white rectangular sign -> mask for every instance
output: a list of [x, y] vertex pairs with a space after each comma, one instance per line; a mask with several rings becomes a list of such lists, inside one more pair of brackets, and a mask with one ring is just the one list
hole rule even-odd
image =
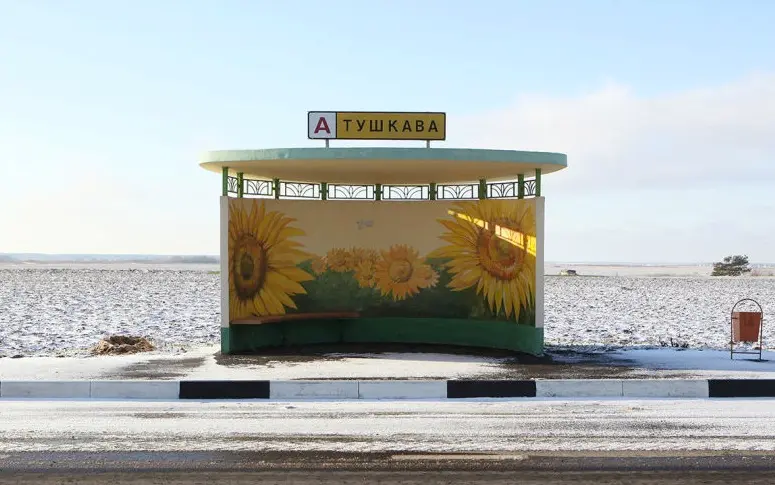
[[336, 139], [336, 112], [308, 112], [308, 138], [313, 139]]

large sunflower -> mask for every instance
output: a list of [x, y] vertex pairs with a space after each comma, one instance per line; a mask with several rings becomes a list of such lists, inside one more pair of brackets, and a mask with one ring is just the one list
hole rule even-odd
[[365, 288], [373, 288], [376, 284], [376, 263], [369, 260], [366, 260], [359, 263], [355, 270], [354, 276], [360, 287]]
[[312, 280], [312, 276], [299, 268], [296, 264], [313, 257], [300, 249], [303, 245], [290, 239], [304, 234], [303, 230], [289, 226], [294, 220], [277, 211], [267, 212], [263, 201], [236, 199], [229, 204], [229, 237], [228, 242], [230, 319], [244, 318], [252, 316], [283, 315], [286, 308], [296, 308], [291, 295], [306, 293], [300, 282]]
[[438, 220], [448, 231], [439, 238], [451, 244], [433, 251], [429, 257], [450, 259], [445, 265], [453, 275], [448, 287], [457, 291], [476, 286], [476, 291], [485, 297], [491, 310], [518, 319], [521, 307], [528, 308], [535, 305], [536, 224], [534, 204], [524, 201], [483, 200], [476, 202], [458, 202], [449, 212], [453, 220]]
[[433, 282], [433, 273], [431, 268], [420, 260], [417, 250], [405, 245], [392, 245], [388, 251], [381, 251], [382, 258], [377, 263], [374, 276], [376, 285], [383, 296], [392, 295], [394, 300], [402, 300], [419, 292], [420, 288], [426, 288], [431, 286]]
[[361, 263], [368, 262], [375, 264], [379, 258], [379, 252], [373, 249], [367, 248], [362, 248], [354, 247], [349, 251], [352, 256], [352, 262], [355, 270]]
[[332, 248], [327, 253], [325, 258], [330, 269], [335, 272], [345, 272], [353, 270], [353, 256], [351, 252], [342, 248]]

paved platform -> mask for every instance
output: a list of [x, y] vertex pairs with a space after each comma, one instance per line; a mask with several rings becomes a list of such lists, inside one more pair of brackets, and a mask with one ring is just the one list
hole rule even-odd
[[40, 357], [0, 358], [0, 380], [30, 381], [35, 380], [51, 381], [164, 380], [174, 381], [187, 380], [266, 380], [275, 381], [298, 380], [448, 380], [465, 379], [488, 380], [599, 379], [629, 380], [641, 379], [775, 379], [775, 352], [765, 350], [763, 362], [737, 357], [731, 361], [728, 351], [662, 348], [621, 350], [548, 348], [545, 356], [535, 357], [506, 352], [444, 346], [415, 345], [335, 346], [327, 345], [282, 349], [273, 349], [254, 355], [222, 355], [216, 346], [194, 347], [176, 354], [157, 352], [118, 356]]

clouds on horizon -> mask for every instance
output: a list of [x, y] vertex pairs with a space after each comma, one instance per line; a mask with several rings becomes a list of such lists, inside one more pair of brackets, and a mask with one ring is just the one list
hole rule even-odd
[[725, 84], [644, 97], [622, 83], [611, 83], [576, 97], [524, 94], [504, 108], [449, 120], [448, 129], [455, 146], [561, 152], [568, 155], [568, 169], [546, 176], [544, 185], [548, 197], [546, 257], [553, 260], [659, 262], [713, 261], [729, 253], [748, 253], [752, 261], [775, 262], [775, 250], [768, 241], [775, 233], [771, 215], [775, 210], [775, 199], [769, 187], [775, 186], [775, 73], [756, 73]]
[[448, 134], [456, 146], [562, 152], [568, 155], [568, 169], [551, 176], [551, 185], [567, 190], [593, 183], [602, 183], [621, 188], [632, 188], [656, 185], [664, 188], [687, 187], [705, 187], [722, 184], [775, 182], [775, 73], [760, 73], [747, 76], [731, 83], [651, 96], [641, 96], [621, 83], [609, 83], [599, 89], [577, 97], [557, 97], [529, 94], [522, 95], [505, 108], [462, 117], [450, 116]]

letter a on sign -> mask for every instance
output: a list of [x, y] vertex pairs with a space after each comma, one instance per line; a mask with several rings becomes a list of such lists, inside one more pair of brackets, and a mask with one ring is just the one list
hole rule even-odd
[[308, 112], [308, 139], [336, 139], [336, 112]]

